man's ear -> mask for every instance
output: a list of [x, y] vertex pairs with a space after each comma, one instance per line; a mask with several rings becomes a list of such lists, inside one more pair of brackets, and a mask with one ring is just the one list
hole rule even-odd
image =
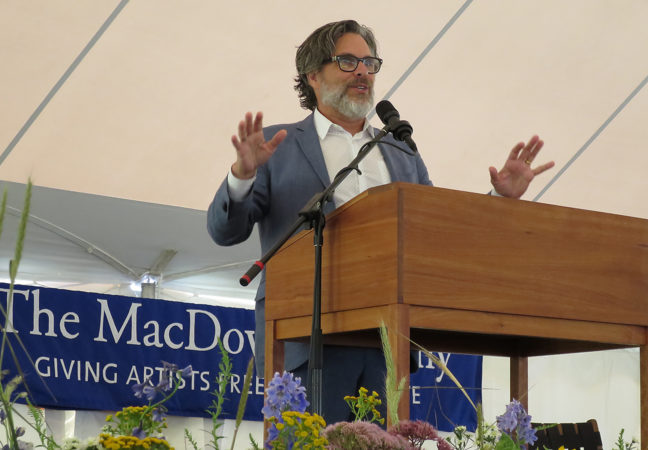
[[319, 72], [314, 71], [314, 72], [309, 73], [306, 75], [308, 83], [312, 88], [318, 87], [319, 85]]

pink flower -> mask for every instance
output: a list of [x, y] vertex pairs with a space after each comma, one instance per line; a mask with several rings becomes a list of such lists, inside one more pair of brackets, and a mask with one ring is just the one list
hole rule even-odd
[[399, 435], [394, 435], [387, 432], [374, 423], [360, 421], [358, 422], [339, 422], [328, 426], [323, 432], [324, 437], [329, 441], [329, 450], [417, 450], [405, 438]]
[[407, 439], [412, 446], [417, 449], [420, 449], [426, 440], [432, 440], [436, 441], [439, 450], [452, 450], [452, 446], [444, 439], [439, 436], [435, 428], [430, 424], [421, 420], [413, 421], [400, 421], [396, 426], [392, 427], [388, 430], [390, 434], [402, 436]]

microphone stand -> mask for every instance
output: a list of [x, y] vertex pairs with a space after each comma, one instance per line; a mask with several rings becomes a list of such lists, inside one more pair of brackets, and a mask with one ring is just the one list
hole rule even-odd
[[306, 223], [306, 229], [314, 229], [315, 267], [313, 302], [312, 331], [311, 335], [308, 372], [309, 381], [307, 394], [311, 402], [310, 408], [312, 413], [322, 415], [322, 381], [323, 359], [323, 343], [321, 325], [321, 282], [322, 262], [323, 230], [325, 226], [324, 206], [332, 199], [333, 193], [339, 184], [354, 170], [361, 173], [358, 167], [359, 163], [383, 137], [387, 135], [393, 128], [387, 125], [370, 141], [363, 145], [351, 163], [337, 174], [332, 182], [325, 190], [315, 194], [299, 212], [299, 218], [295, 221], [286, 234], [269, 249], [260, 260], [255, 262], [240, 280], [241, 286], [247, 286], [288, 239], [301, 227]]

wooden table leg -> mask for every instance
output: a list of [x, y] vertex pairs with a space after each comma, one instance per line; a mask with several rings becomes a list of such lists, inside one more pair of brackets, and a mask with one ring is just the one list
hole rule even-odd
[[[264, 384], [266, 388], [273, 377], [275, 372], [282, 372], [284, 360], [284, 342], [282, 341], [276, 340], [276, 322], [273, 320], [269, 320], [265, 322], [265, 333], [264, 354], [265, 358], [264, 365]], [[268, 422], [264, 420], [264, 433], [263, 435], [264, 443], [267, 438]], [[265, 387], [264, 389], [264, 400], [265, 398]]]
[[528, 412], [528, 358], [520, 356], [512, 356], [510, 359], [510, 394], [511, 400], [514, 399], [518, 400]]
[[641, 448], [644, 450], [648, 450], [648, 344], [640, 347], [640, 418]]
[[[383, 318], [388, 331], [388, 336], [395, 365], [396, 365], [396, 383], [398, 384], [401, 378], [405, 377], [406, 382], [403, 389], [398, 407], [398, 416], [399, 420], [409, 420], [409, 377], [410, 345], [409, 338], [410, 334], [408, 305], [400, 304], [394, 304], [389, 306], [389, 317]], [[388, 416], [387, 421], [388, 426], [392, 425]]]
[[276, 322], [273, 320], [268, 320], [265, 325], [265, 342], [264, 346], [265, 350], [264, 377], [264, 381], [266, 385], [273, 377], [275, 372], [281, 373], [283, 369], [284, 355], [284, 345], [283, 341], [276, 340]]

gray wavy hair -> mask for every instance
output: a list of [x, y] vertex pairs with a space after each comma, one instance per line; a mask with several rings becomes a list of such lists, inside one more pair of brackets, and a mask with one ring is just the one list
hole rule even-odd
[[295, 84], [294, 88], [298, 93], [301, 107], [313, 111], [317, 106], [317, 101], [314, 91], [308, 83], [307, 74], [320, 70], [324, 63], [334, 55], [337, 40], [346, 33], [354, 33], [360, 35], [366, 42], [372, 52], [372, 56], [377, 57], [377, 44], [373, 32], [367, 27], [353, 20], [345, 20], [326, 24], [314, 31], [297, 49], [295, 61], [298, 75], [294, 78]]

